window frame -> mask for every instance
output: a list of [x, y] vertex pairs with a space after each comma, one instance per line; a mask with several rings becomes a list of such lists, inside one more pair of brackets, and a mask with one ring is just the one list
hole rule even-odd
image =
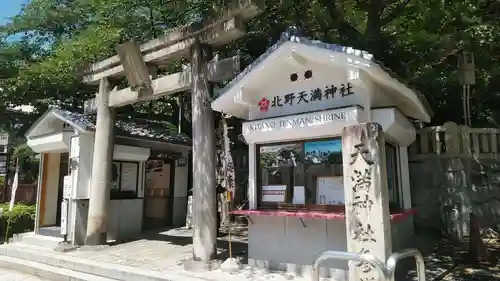
[[[394, 179], [394, 185], [395, 183], [394, 190], [395, 194], [392, 196], [389, 189], [388, 190], [390, 209], [395, 211], [403, 209], [402, 192], [403, 192], [402, 188], [401, 175], [401, 167], [399, 151], [399, 146], [391, 141], [385, 140], [385, 150], [387, 150], [387, 147], [392, 147], [394, 152], [394, 167], [392, 167]], [[396, 202], [390, 200], [393, 196]], [[386, 161], [386, 170], [387, 166], [388, 159]], [[387, 158], [387, 151], [386, 153], [386, 158]], [[389, 187], [388, 183], [387, 184]]]
[[[119, 167], [120, 171], [118, 182], [118, 188], [116, 189], [110, 188], [110, 200], [119, 200], [138, 199], [139, 197], [139, 189], [140, 167], [140, 163], [137, 161], [129, 161], [113, 160], [112, 163], [114, 166], [116, 162], [117, 163]], [[130, 195], [133, 191], [122, 191], [122, 164], [124, 163], [135, 164], [136, 166], [136, 172], [137, 170], [136, 179], [135, 189], [133, 192], [133, 195]]]
[[[303, 204], [284, 203], [274, 202], [262, 202], [262, 173], [260, 165], [260, 155], [261, 147], [265, 147], [292, 144], [300, 144], [303, 150], [306, 142], [316, 142], [336, 140], [342, 140], [341, 136], [337, 136], [335, 137], [321, 138], [313, 139], [279, 142], [261, 143], [255, 145], [255, 159], [256, 178], [257, 196], [256, 200], [257, 204], [257, 210], [273, 210], [296, 211], [306, 211], [329, 212], [345, 212], [345, 204], [335, 205]], [[399, 146], [393, 142], [386, 140], [384, 146], [384, 150], [388, 146], [393, 146], [395, 154], [394, 152], [395, 163], [393, 169], [395, 180], [396, 200], [398, 201], [394, 203], [390, 202], [390, 212], [393, 213], [398, 212], [404, 209], [403, 204], [403, 194], [401, 178], [401, 168]], [[290, 196], [293, 196], [293, 190]]]
[[[341, 136], [335, 136], [337, 137], [319, 138], [311, 139], [280, 142], [276, 142], [256, 144], [255, 156], [256, 162], [255, 160], [257, 191], [257, 210], [274, 210], [297, 211], [306, 211], [329, 212], [345, 212], [345, 205], [330, 205], [308, 204], [295, 204], [291, 203], [269, 202], [262, 202], [262, 173], [260, 165], [260, 155], [261, 147], [277, 146], [291, 144], [300, 144], [300, 145], [304, 151], [306, 142], [316, 142], [336, 140], [341, 140]], [[293, 197], [293, 188], [292, 191], [288, 196]]]

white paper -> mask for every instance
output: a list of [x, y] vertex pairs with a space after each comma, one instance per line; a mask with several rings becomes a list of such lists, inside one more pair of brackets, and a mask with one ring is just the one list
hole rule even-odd
[[344, 204], [344, 194], [343, 177], [317, 177], [317, 186], [318, 188], [317, 193], [316, 204], [323, 205], [327, 204], [328, 205]]
[[305, 187], [303, 186], [294, 186], [294, 191], [293, 196], [294, 194], [293, 200], [293, 204], [305, 204]]
[[265, 202], [285, 202], [286, 190], [287, 185], [265, 185], [267, 186], [262, 186], [262, 201]]
[[63, 179], [63, 198], [68, 199], [70, 198], [71, 194], [71, 190], [72, 184], [71, 186], [72, 179], [70, 175], [65, 175]]
[[138, 164], [136, 163], [122, 163], [121, 180], [121, 191], [136, 191], [137, 186], [138, 168]]
[[61, 214], [60, 227], [60, 231], [62, 235], [66, 235], [67, 233], [67, 224], [68, 208], [68, 204], [66, 200], [63, 200], [61, 203]]

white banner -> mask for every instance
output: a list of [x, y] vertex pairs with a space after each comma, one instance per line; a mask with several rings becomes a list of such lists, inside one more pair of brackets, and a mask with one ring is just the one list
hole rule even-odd
[[11, 194], [11, 198], [9, 206], [9, 212], [11, 212], [14, 206], [15, 202], [15, 198], [17, 190], [19, 183], [19, 177], [17, 169], [16, 168], [16, 173], [15, 173], [12, 185]]
[[66, 199], [64, 199], [61, 203], [61, 214], [60, 227], [61, 235], [67, 235], [67, 225], [68, 207], [68, 203]]

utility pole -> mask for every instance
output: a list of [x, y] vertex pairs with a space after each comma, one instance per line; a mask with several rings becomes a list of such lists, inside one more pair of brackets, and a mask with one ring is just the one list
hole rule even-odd
[[475, 66], [473, 53], [464, 51], [460, 54], [459, 59], [459, 82], [462, 87], [462, 96], [463, 114], [464, 124], [469, 127], [471, 127], [471, 108], [470, 104], [471, 94], [471, 85], [475, 85]]

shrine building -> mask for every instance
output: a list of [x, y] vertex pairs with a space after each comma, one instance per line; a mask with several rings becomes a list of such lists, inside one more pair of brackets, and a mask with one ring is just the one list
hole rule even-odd
[[[188, 159], [191, 148], [191, 139], [179, 132], [175, 126], [167, 122], [138, 119], [121, 118], [116, 121], [111, 184], [108, 207], [107, 241], [117, 241], [135, 237], [144, 230], [159, 228], [166, 226], [182, 226], [185, 222], [189, 179], [188, 166]], [[92, 170], [95, 127], [95, 116], [82, 114], [52, 107], [36, 121], [26, 134], [28, 146], [41, 156], [36, 207], [35, 231], [24, 235], [36, 235], [38, 239], [44, 238], [47, 243], [66, 240], [76, 246], [83, 245], [85, 241]]]
[[[424, 97], [407, 86], [396, 78], [367, 52], [347, 47], [311, 40], [297, 35], [296, 30], [292, 29], [283, 34], [280, 40], [228, 84], [211, 104], [212, 109], [244, 120], [242, 131], [249, 148], [249, 207], [245, 210], [234, 210], [232, 214], [246, 217], [249, 221], [248, 258], [251, 265], [272, 269], [285, 270], [307, 276], [316, 257], [326, 250], [347, 251], [347, 239], [353, 239], [346, 234], [345, 209], [345, 191], [343, 169], [347, 162], [342, 156], [342, 131], [346, 126], [369, 122], [381, 124], [385, 141], [385, 161], [390, 225], [376, 226], [390, 229], [392, 250], [396, 251], [406, 246], [413, 236], [414, 228], [408, 165], [408, 147], [416, 138], [415, 121], [430, 122], [432, 113]], [[329, 261], [321, 271], [322, 277], [346, 276], [347, 262]], [[357, 203], [362, 208], [369, 208], [377, 199], [368, 197]]]

